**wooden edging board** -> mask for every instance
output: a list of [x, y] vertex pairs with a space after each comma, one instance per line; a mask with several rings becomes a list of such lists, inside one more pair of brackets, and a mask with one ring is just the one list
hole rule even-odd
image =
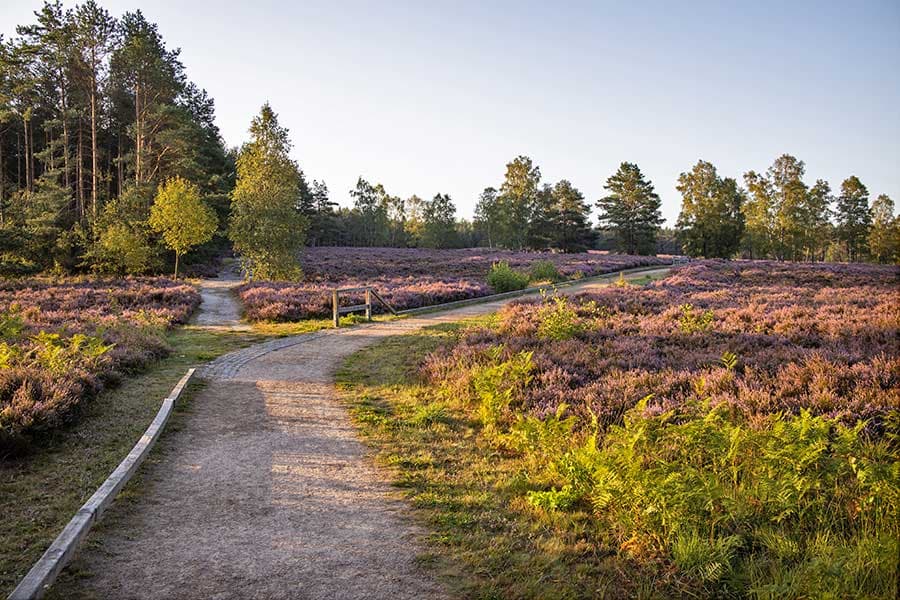
[[9, 596], [7, 600], [34, 600], [42, 597], [52, 584], [60, 572], [72, 558], [78, 546], [104, 511], [112, 502], [120, 490], [130, 479], [147, 456], [160, 435], [173, 410], [174, 405], [195, 373], [195, 369], [190, 368], [164, 400], [157, 414], [146, 431], [126, 457], [79, 510]]

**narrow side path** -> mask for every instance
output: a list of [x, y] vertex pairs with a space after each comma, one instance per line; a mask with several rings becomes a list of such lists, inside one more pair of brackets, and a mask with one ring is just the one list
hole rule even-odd
[[234, 290], [243, 282], [240, 276], [231, 267], [227, 267], [220, 273], [218, 278], [200, 280], [198, 285], [201, 296], [201, 304], [199, 309], [192, 320], [192, 324], [209, 329], [242, 331], [251, 330], [250, 325], [241, 321], [241, 312], [239, 303], [234, 294]]
[[[195, 396], [183, 429], [167, 438], [159, 462], [145, 470], [144, 488], [133, 506], [113, 505], [108, 522], [101, 523], [70, 570], [91, 576], [62, 578], [54, 592], [60, 598], [273, 599], [427, 599], [447, 597], [445, 591], [417, 563], [425, 533], [411, 520], [407, 506], [397, 497], [385, 475], [373, 465], [333, 387], [333, 374], [347, 356], [379, 339], [495, 311], [510, 299], [413, 318], [320, 332], [271, 341], [218, 358], [202, 371], [208, 385]], [[588, 283], [563, 290], [568, 294], [590, 290], [605, 284]]]

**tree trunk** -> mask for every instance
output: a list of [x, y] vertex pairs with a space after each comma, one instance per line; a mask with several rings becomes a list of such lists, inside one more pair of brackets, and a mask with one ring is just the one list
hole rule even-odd
[[25, 188], [27, 192], [31, 192], [31, 179], [29, 153], [28, 120], [23, 115], [23, 129], [25, 160]]
[[179, 254], [177, 251], [176, 254], [175, 266], [174, 275], [174, 279], [177, 280], [178, 274], [179, 258]]
[[107, 160], [107, 165], [106, 178], [107, 192], [106, 196], [108, 202], [112, 196], [112, 170], [111, 166], [112, 156], [112, 140], [111, 136], [108, 137]]
[[16, 188], [18, 190], [20, 190], [22, 186], [21, 183], [21, 162], [22, 164], [21, 156], [22, 152], [21, 147], [19, 132], [16, 130], [16, 151], [17, 165]]
[[117, 155], [117, 196], [121, 197], [123, 189], [123, 183], [124, 173], [122, 161], [122, 141], [121, 128], [118, 132]]
[[34, 191], [34, 183], [36, 178], [34, 156], [34, 146], [33, 125], [28, 130], [28, 138], [29, 136], [28, 145], [28, 152], [26, 157], [30, 164], [30, 169], [29, 192]]
[[65, 93], [63, 90], [61, 98], [61, 115], [63, 130], [63, 155], [64, 177], [64, 185], [68, 192], [71, 193], [70, 183], [69, 162], [68, 152], [69, 148], [68, 122], [67, 115], [67, 105]]
[[4, 136], [0, 136], [0, 225], [4, 222], [5, 186], [5, 167], [3, 157], [3, 143], [5, 135], [5, 130], [4, 132]]
[[91, 192], [92, 214], [95, 221], [97, 217], [98, 189], [98, 165], [97, 138], [97, 106], [96, 108], [97, 101], [96, 78], [92, 76], [91, 99], [90, 97], [91, 111], [91, 137], [92, 159], [92, 185]]
[[139, 184], [141, 181], [141, 174], [142, 134], [141, 109], [140, 96], [140, 84], [136, 79], [135, 86], [135, 173], [135, 182]]
[[83, 165], [84, 160], [83, 153], [83, 130], [80, 118], [79, 123], [77, 141], [77, 149], [76, 180], [78, 211], [80, 220], [84, 222], [85, 216], [85, 203], [84, 188]]

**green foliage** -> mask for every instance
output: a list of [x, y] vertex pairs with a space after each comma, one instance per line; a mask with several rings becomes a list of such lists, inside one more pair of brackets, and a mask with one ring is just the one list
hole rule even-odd
[[682, 208], [677, 222], [678, 236], [686, 253], [692, 256], [701, 256], [709, 258], [729, 258], [738, 251], [744, 227], [744, 217], [741, 209], [743, 198], [734, 179], [720, 177], [712, 163], [700, 160], [693, 168], [691, 172], [681, 174], [676, 187], [683, 197]]
[[500, 261], [493, 264], [487, 276], [487, 283], [492, 288], [495, 293], [501, 293], [524, 289], [529, 285], [529, 279], [528, 275], [520, 273], [512, 269], [506, 261]]
[[176, 176], [160, 186], [150, 211], [149, 226], [162, 235], [166, 247], [175, 252], [175, 279], [178, 274], [178, 263], [180, 256], [196, 246], [210, 241], [218, 227], [218, 220], [214, 210], [201, 201], [198, 188], [186, 180]]
[[296, 163], [289, 158], [290, 144], [287, 129], [279, 125], [276, 114], [267, 103], [251, 124], [252, 141], [243, 147], [238, 158], [238, 179], [233, 193], [229, 235], [241, 257], [244, 268], [251, 277], [259, 279], [296, 280], [303, 275], [297, 258], [306, 238], [308, 220], [298, 208], [297, 201], [301, 194], [302, 175]]
[[147, 234], [149, 202], [138, 206], [141, 210], [124, 219], [121, 210], [112, 216], [107, 209], [131, 193], [131, 188], [155, 188], [158, 183], [176, 175], [196, 181], [204, 192], [226, 193], [233, 184], [232, 169], [216, 126], [212, 99], [188, 80], [177, 49], [169, 49], [154, 23], [148, 21], [140, 11], [128, 12], [117, 19], [92, 0], [67, 9], [59, 2], [45, 2], [30, 22], [15, 27], [16, 36], [0, 45], [0, 230], [10, 226], [20, 232], [11, 243], [0, 243], [0, 272], [13, 275], [34, 271], [49, 271], [62, 274], [84, 269], [118, 274], [139, 273], [156, 268], [156, 242]]
[[101, 232], [94, 251], [91, 255], [99, 269], [106, 272], [121, 274], [137, 275], [145, 273], [149, 268], [154, 255], [152, 248], [146, 236], [124, 224], [112, 224]]
[[573, 338], [584, 330], [584, 325], [575, 308], [565, 297], [555, 296], [548, 299], [538, 312], [539, 321], [538, 328], [538, 337], [545, 339], [557, 341], [567, 340]]
[[695, 311], [695, 307], [690, 303], [679, 305], [680, 315], [678, 320], [679, 328], [682, 333], [689, 334], [709, 331], [713, 326], [715, 317], [713, 312], [709, 310], [699, 313]]
[[409, 419], [410, 424], [419, 427], [425, 427], [448, 420], [448, 412], [447, 407], [444, 403], [438, 402], [432, 402], [418, 407]]
[[423, 203], [421, 215], [422, 222], [420, 242], [421, 247], [434, 248], [452, 248], [458, 246], [459, 241], [455, 227], [456, 219], [456, 208], [448, 194], [438, 194], [429, 202]]
[[590, 208], [585, 201], [582, 193], [567, 180], [561, 180], [552, 187], [551, 198], [549, 230], [549, 246], [567, 252], [583, 252], [593, 247], [596, 236], [590, 223]]
[[860, 260], [865, 257], [868, 249], [867, 244], [872, 218], [868, 202], [869, 194], [868, 190], [856, 176], [851, 176], [842, 182], [841, 193], [837, 199], [835, 214], [837, 225], [837, 236], [846, 246], [850, 261]]
[[512, 447], [521, 452], [526, 459], [526, 470], [537, 476], [550, 465], [555, 463], [558, 458], [567, 452], [572, 442], [573, 431], [576, 424], [576, 418], [572, 416], [565, 416], [569, 406], [562, 402], [557, 408], [554, 414], [542, 419], [529, 415], [519, 416], [517, 421], [511, 427], [507, 442]]
[[0, 369], [11, 368], [19, 366], [39, 369], [57, 375], [64, 375], [74, 370], [89, 370], [95, 367], [105, 354], [113, 348], [113, 344], [106, 344], [102, 338], [78, 333], [67, 337], [60, 334], [41, 331], [29, 337], [27, 347], [16, 342], [23, 329], [16, 314], [0, 313]]
[[42, 331], [32, 337], [32, 346], [21, 360], [27, 363], [33, 364], [54, 374], [63, 375], [75, 368], [91, 369], [101, 357], [114, 347], [110, 344], [105, 344], [102, 338], [80, 334], [75, 334], [69, 337], [64, 337], [57, 333], [49, 333]]
[[785, 154], [777, 158], [764, 175], [751, 170], [743, 175], [748, 196], [742, 207], [745, 226], [742, 244], [745, 255], [751, 258], [773, 257], [779, 259], [806, 260], [822, 260], [831, 233], [830, 216], [831, 191], [827, 182], [819, 179], [810, 189], [804, 181], [805, 163], [793, 156]]
[[612, 285], [618, 288], [627, 288], [631, 286], [630, 282], [625, 278], [624, 273], [620, 273], [619, 276]]
[[491, 351], [492, 364], [476, 367], [472, 373], [471, 386], [479, 407], [479, 416], [486, 432], [490, 435], [499, 435], [510, 418], [509, 409], [521, 396], [523, 390], [531, 383], [533, 368], [531, 352], [520, 352], [505, 360], [500, 360], [503, 353], [503, 347], [493, 347]]
[[[592, 464], [594, 484], [590, 495], [600, 527], [610, 527], [634, 554], [664, 552], [687, 574], [728, 587], [762, 590], [773, 584], [773, 573], [799, 573], [803, 589], [791, 597], [815, 596], [825, 590], [841, 590], [841, 594], [888, 596], [900, 514], [900, 464], [886, 459], [892, 453], [887, 443], [868, 441], [862, 432], [863, 422], [852, 428], [825, 417], [775, 415], [753, 426], [742, 422], [724, 406], [703, 410], [686, 419], [667, 412], [660, 416], [646, 416], [642, 405], [627, 414], [624, 426], [611, 428]], [[865, 563], [855, 565], [836, 556], [861, 544], [877, 546]], [[838, 571], [824, 581], [808, 579], [801, 573], [825, 564]], [[824, 535], [841, 550], [824, 552], [819, 541]], [[848, 583], [835, 582], [837, 572], [842, 572]]]
[[529, 277], [531, 282], [545, 282], [547, 281], [555, 283], [563, 279], [554, 263], [548, 260], [539, 260], [532, 263], [529, 270]]
[[872, 205], [872, 225], [868, 239], [868, 248], [871, 256], [880, 263], [895, 263], [900, 262], [900, 217], [894, 216], [894, 201], [888, 196], [883, 194], [878, 196]]
[[664, 220], [660, 213], [661, 201], [651, 182], [645, 178], [637, 165], [633, 163], [623, 162], [616, 173], [607, 179], [604, 188], [609, 191], [609, 195], [597, 201], [597, 205], [602, 211], [599, 217], [600, 223], [615, 234], [619, 250], [629, 254], [651, 254], [655, 252], [657, 231]]
[[496, 198], [494, 213], [498, 217], [497, 236], [499, 243], [508, 248], [523, 249], [527, 244], [532, 212], [537, 200], [541, 175], [539, 167], [528, 156], [519, 156], [506, 165], [505, 179]]
[[0, 340], [11, 341], [16, 341], [25, 329], [25, 322], [19, 310], [15, 306], [0, 312]]
[[720, 364], [729, 371], [734, 371], [738, 364], [738, 356], [730, 351], [725, 351], [722, 355], [720, 359]]

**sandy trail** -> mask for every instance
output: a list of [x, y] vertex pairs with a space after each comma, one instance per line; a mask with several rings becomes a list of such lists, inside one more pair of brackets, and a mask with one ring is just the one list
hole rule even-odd
[[241, 331], [250, 329], [249, 325], [241, 321], [241, 312], [239, 303], [233, 292], [242, 282], [241, 277], [230, 268], [226, 268], [220, 274], [218, 278], [201, 280], [198, 284], [202, 300], [200, 308], [192, 321], [193, 324], [204, 328]]
[[[159, 461], [144, 468], [145, 488], [132, 506], [113, 505], [108, 521], [98, 527], [70, 570], [91, 576], [62, 578], [53, 592], [60, 597], [171, 599], [427, 599], [448, 597], [440, 585], [415, 560], [423, 551], [423, 532], [412, 520], [407, 506], [396, 496], [384, 474], [373, 465], [333, 387], [333, 373], [348, 355], [378, 340], [432, 325], [497, 311], [509, 299], [414, 318], [327, 331], [274, 340], [223, 356], [202, 369], [207, 385], [192, 399], [192, 409], [181, 431], [170, 433]], [[603, 285], [593, 282], [566, 289], [564, 293], [576, 293]]]

